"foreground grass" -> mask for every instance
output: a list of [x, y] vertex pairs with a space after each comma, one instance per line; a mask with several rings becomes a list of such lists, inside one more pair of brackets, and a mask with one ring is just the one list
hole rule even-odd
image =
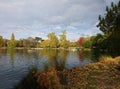
[[[16, 88], [17, 89], [120, 89], [120, 57], [114, 58], [114, 59], [110, 57], [101, 57], [100, 60], [100, 62], [88, 64], [82, 67], [76, 67], [70, 70], [57, 71], [53, 69], [49, 70], [45, 72], [35, 72], [33, 71], [27, 74], [33, 78], [24, 79]], [[34, 74], [32, 75], [32, 77], [30, 73]], [[28, 81], [30, 80], [28, 79], [34, 79], [32, 80]], [[29, 88], [25, 87], [28, 86]], [[34, 84], [33, 82], [34, 80]]]
[[120, 57], [113, 59], [111, 58], [107, 58], [107, 60], [103, 59], [103, 60], [97, 63], [94, 63], [86, 65], [82, 67], [77, 67], [73, 69], [72, 70], [71, 72], [70, 70], [69, 76], [67, 78], [69, 81], [69, 85], [68, 85], [70, 89], [75, 89], [73, 88], [78, 89], [120, 89], [120, 72], [119, 68], [120, 62]]

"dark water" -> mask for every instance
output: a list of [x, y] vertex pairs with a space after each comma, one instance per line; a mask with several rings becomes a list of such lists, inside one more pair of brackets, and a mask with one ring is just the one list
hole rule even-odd
[[13, 49], [6, 49], [4, 50], [0, 50], [0, 89], [13, 89], [14, 85], [15, 87], [23, 77], [26, 76], [26, 75], [31, 68], [36, 67], [40, 70], [38, 71], [43, 71], [47, 70], [51, 68], [58, 69], [56, 70], [70, 69], [76, 66], [81, 66], [91, 62], [93, 62], [89, 59], [91, 59], [91, 52], [87, 51], [83, 52], [77, 52], [61, 50], [47, 50], [43, 49], [39, 50], [25, 50], [21, 49], [17, 50]]

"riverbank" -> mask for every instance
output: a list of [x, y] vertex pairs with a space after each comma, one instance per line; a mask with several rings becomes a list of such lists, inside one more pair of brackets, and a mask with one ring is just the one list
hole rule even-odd
[[1, 49], [18, 49], [16, 50], [20, 49], [24, 49], [30, 51], [38, 50], [42, 50], [45, 49], [45, 50], [49, 49], [50, 51], [50, 49], [55, 50], [62, 50], [71, 51], [75, 52], [75, 51], [88, 50], [89, 51], [91, 49], [83, 49], [82, 47], [82, 49], [78, 47], [71, 47], [65, 48], [61, 47], [57, 48], [33, 48], [21, 47], [7, 48], [9, 47], [4, 47], [0, 48]]
[[[30, 72], [26, 78], [21, 81], [21, 82], [15, 89], [49, 89], [120, 89], [120, 57], [114, 58], [107, 58], [107, 57], [96, 63], [91, 63], [86, 65], [82, 67], [76, 67], [70, 70], [67, 70], [57, 71], [53, 69], [51, 69], [45, 72], [40, 72], [33, 69]], [[28, 87], [28, 88], [25, 87], [29, 86]]]

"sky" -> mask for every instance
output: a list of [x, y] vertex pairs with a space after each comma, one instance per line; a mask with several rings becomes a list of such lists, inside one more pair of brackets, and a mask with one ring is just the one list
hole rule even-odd
[[95, 35], [100, 32], [96, 25], [98, 22], [98, 16], [100, 15], [104, 15], [106, 5], [110, 6], [110, 2], [115, 2], [115, 3], [119, 0], [0, 0], [0, 35], [4, 37], [5, 38], [9, 39], [11, 35], [11, 33], [14, 33], [16, 39], [31, 37], [40, 37], [44, 39], [48, 38], [47, 37], [47, 34], [51, 32], [55, 32], [58, 37], [60, 35], [62, 30], [66, 30], [67, 34], [67, 39], [73, 41], [79, 39], [79, 37], [84, 36], [90, 36]]

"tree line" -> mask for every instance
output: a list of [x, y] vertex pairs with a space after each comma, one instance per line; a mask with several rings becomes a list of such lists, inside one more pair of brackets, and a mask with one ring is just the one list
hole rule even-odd
[[39, 37], [34, 37], [36, 38], [29, 37], [25, 39], [21, 39], [17, 40], [15, 38], [14, 33], [12, 33], [11, 36], [10, 40], [6, 39], [4, 39], [1, 35], [0, 38], [0, 48], [3, 47], [13, 48], [16, 47], [22, 47], [29, 48], [33, 47], [33, 48], [38, 46], [39, 44], [38, 45], [39, 41], [43, 41], [43, 39]]
[[25, 39], [22, 39], [16, 40], [13, 32], [11, 35], [11, 37], [8, 41], [8, 39], [3, 39], [2, 35], [1, 37], [0, 35], [0, 47], [5, 47], [12, 48], [17, 47], [32, 48], [61, 48], [59, 47], [64, 48], [73, 47], [86, 48], [90, 48], [92, 43], [92, 41], [90, 37], [80, 37], [77, 41], [71, 42], [68, 40], [67, 39], [66, 34], [66, 30], [63, 30], [59, 36], [59, 37], [53, 32], [48, 33], [47, 35], [47, 39], [45, 40], [44, 40], [40, 37], [34, 37], [36, 38], [29, 37]]

